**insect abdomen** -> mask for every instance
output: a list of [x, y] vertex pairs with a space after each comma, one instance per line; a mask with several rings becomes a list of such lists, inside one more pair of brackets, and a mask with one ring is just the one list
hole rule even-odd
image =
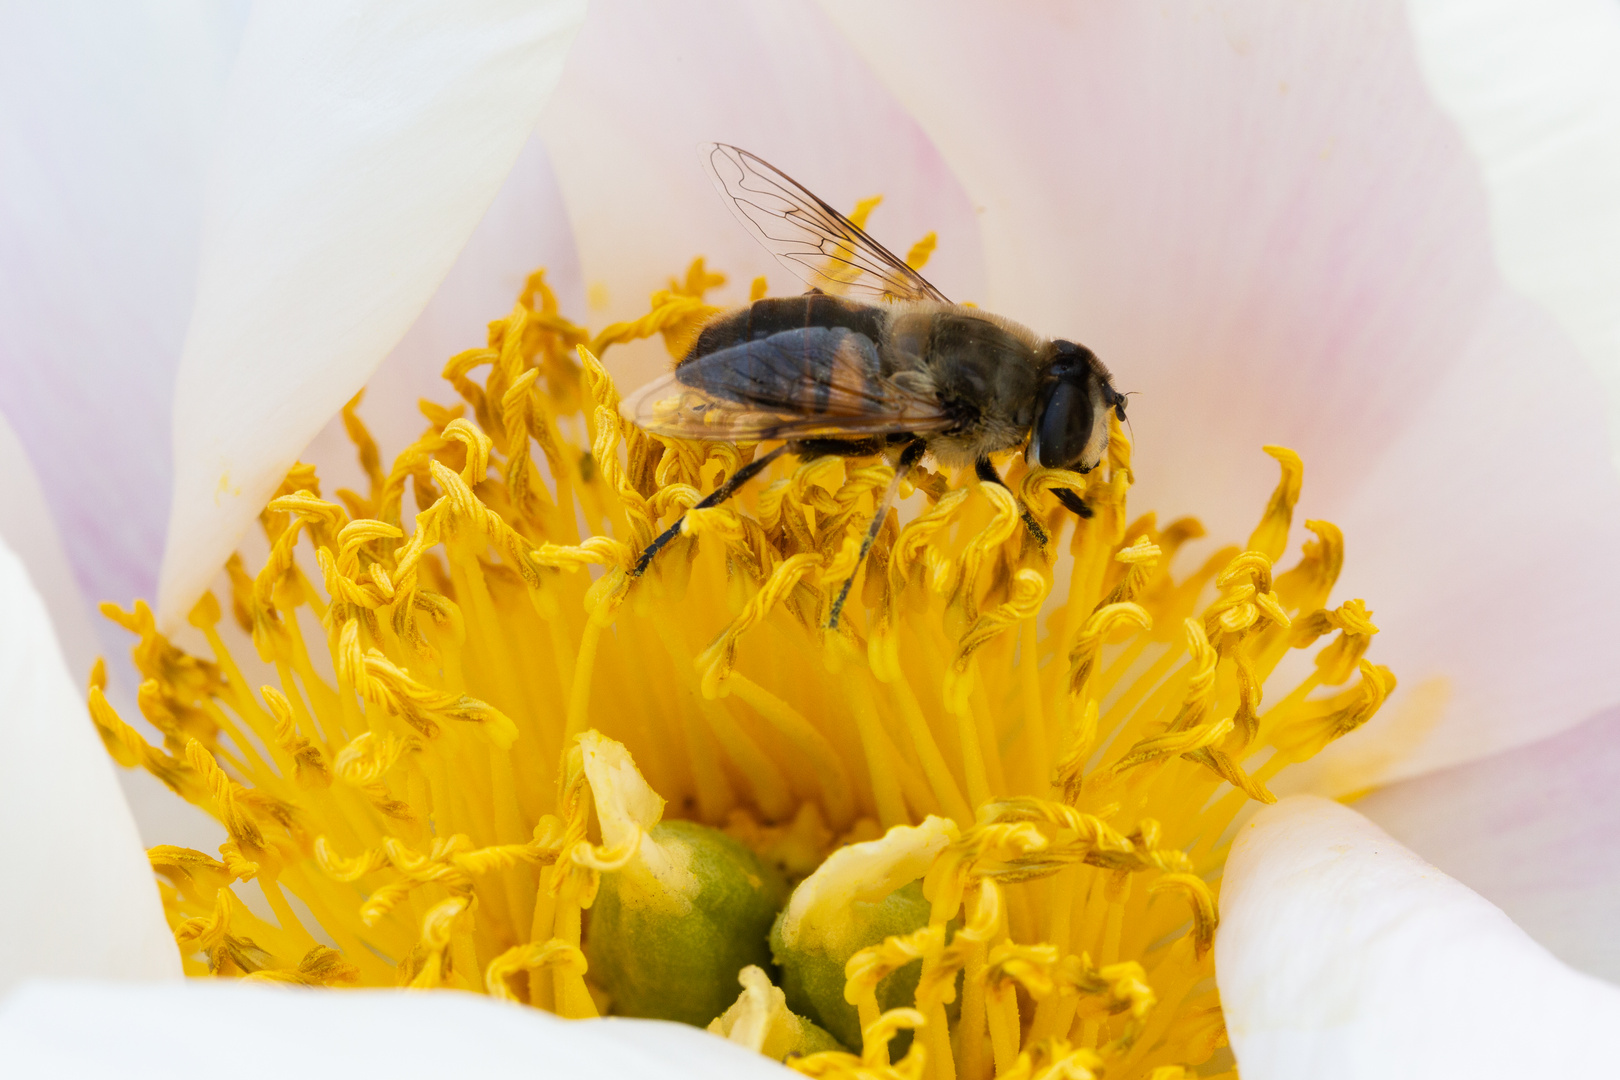
[[881, 399], [877, 345], [867, 336], [843, 327], [812, 326], [786, 330], [735, 344], [682, 363], [677, 374], [682, 383], [707, 394], [764, 410], [809, 414], [848, 413], [851, 389], [857, 389], [856, 397], [875, 402]]
[[800, 296], [762, 299], [742, 308], [716, 317], [705, 326], [681, 363], [683, 365], [699, 358], [742, 343], [759, 340], [778, 333], [815, 327], [842, 328], [861, 335], [874, 343], [882, 339], [886, 318], [882, 309], [818, 293], [808, 293]]

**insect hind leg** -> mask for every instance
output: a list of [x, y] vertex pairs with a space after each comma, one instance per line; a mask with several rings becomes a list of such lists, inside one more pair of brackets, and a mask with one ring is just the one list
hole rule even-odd
[[832, 606], [828, 623], [828, 630], [836, 630], [841, 614], [861, 565], [873, 545], [888, 511], [898, 492], [901, 483], [910, 470], [921, 459], [927, 444], [919, 440], [910, 444], [902, 451], [893, 476], [878, 506], [861, 545], [854, 568], [843, 584]]
[[[743, 466], [712, 492], [696, 504], [692, 509], [704, 509], [719, 505], [727, 500], [743, 485], [789, 450], [789, 445], [785, 444]], [[635, 579], [642, 575], [658, 552], [680, 533], [686, 514], [684, 513], [672, 525], [647, 545], [630, 571], [630, 578]]]
[[[1017, 502], [1023, 523], [1030, 534], [1035, 540], [1038, 546], [1044, 548], [1049, 540], [1049, 535], [1020, 498]], [[995, 484], [1007, 489], [1006, 483], [997, 472], [992, 462], [987, 458], [980, 458], [975, 465], [975, 471], [978, 478], [982, 483]]]

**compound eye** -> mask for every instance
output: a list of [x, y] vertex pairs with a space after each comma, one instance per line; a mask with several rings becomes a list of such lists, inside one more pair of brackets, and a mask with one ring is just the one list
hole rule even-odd
[[1072, 469], [1081, 461], [1090, 438], [1093, 425], [1093, 401], [1085, 388], [1068, 381], [1059, 381], [1053, 388], [1038, 419], [1036, 431], [1039, 463], [1042, 467]]

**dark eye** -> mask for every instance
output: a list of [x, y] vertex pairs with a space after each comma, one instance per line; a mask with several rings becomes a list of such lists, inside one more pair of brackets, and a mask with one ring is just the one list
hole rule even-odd
[[1093, 407], [1091, 396], [1083, 386], [1061, 379], [1054, 386], [1037, 421], [1038, 459], [1044, 468], [1073, 468], [1082, 457], [1093, 427]]

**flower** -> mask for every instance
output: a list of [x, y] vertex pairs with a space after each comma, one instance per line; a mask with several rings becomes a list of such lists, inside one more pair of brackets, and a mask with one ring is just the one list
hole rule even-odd
[[[1151, 493], [1154, 505], [1238, 507], [1211, 494], [1244, 480], [1220, 475], [1262, 439], [1255, 429], [1276, 419], [1296, 429], [1268, 435], [1302, 446], [1329, 514], [1370, 547], [1350, 561], [1386, 628], [1379, 650], [1439, 720], [1416, 769], [1489, 752], [1574, 721], [1613, 699], [1601, 659], [1612, 646], [1613, 628], [1596, 609], [1612, 590], [1613, 479], [1603, 459], [1591, 394], [1530, 394], [1510, 357], [1537, 356], [1544, 383], [1580, 387], [1586, 376], [1555, 331], [1498, 282], [1487, 250], [1477, 175], [1426, 100], [1395, 11], [1293, 14], [1286, 32], [1272, 34], [1257, 10], [1197, 19], [1159, 13], [1087, 18], [1078, 26], [976, 26], [969, 39], [952, 12], [890, 31], [879, 14], [859, 23], [835, 9], [854, 43], [921, 120], [956, 174], [986, 203], [986, 287], [956, 290], [1042, 327], [1095, 326], [1085, 337], [1122, 371], [1129, 356], [1158, 415], [1194, 427], [1180, 433], [1139, 422], [1139, 433], [1165, 463], [1144, 481], [1182, 487]], [[628, 63], [610, 10], [585, 36], [546, 136], [588, 261], [641, 251], [649, 264], [621, 263], [608, 295], [632, 295], [675, 254], [715, 249], [712, 237], [659, 250], [662, 234], [630, 211], [597, 203], [587, 168], [635, 162], [661, 144], [600, 85], [633, 70], [664, 87], [692, 83], [656, 78], [658, 55]], [[756, 30], [759, 41], [794, 30], [801, 64], [844, 58], [818, 89], [888, 109], [913, 142], [871, 135], [888, 130], [881, 115], [862, 136], [889, 145], [927, 146], [814, 13], [797, 12]], [[95, 534], [151, 519], [148, 514], [60, 513], [83, 568], [102, 562]], [[1319, 373], [1352, 356], [1365, 396], [1313, 412], [1322, 384], [1292, 375], [1302, 354]], [[205, 542], [218, 475], [177, 495], [173, 543]], [[26, 433], [59, 508], [85, 495], [64, 477], [109, 475], [43, 452], [45, 424]], [[1531, 582], [1506, 605], [1530, 637], [1478, 615], [1505, 609], [1477, 591], [1482, 576], [1497, 582]], [[791, 115], [810, 130], [842, 136], [852, 110], [818, 102]], [[992, 49], [1027, 60], [1010, 78], [989, 84], [967, 48]], [[324, 395], [284, 394], [319, 420], [354, 389], [326, 385]], [[1352, 83], [1388, 108], [1336, 114], [1334, 91]], [[259, 473], [277, 477], [303, 438], [285, 429]], [[1006, 106], [1020, 79], [1039, 80], [1041, 110]], [[1503, 516], [1501, 506], [1552, 491], [1536, 515]], [[748, 48], [720, 53], [738, 86], [770, 85], [735, 69]], [[1218, 358], [1178, 384], [1154, 371], [1187, 373], [1189, 355]], [[184, 396], [183, 418], [232, 398]], [[1366, 783], [1369, 771], [1341, 758], [1342, 784]], [[600, 243], [606, 227], [638, 234], [639, 245]], [[1217, 535], [1242, 535], [1243, 525], [1210, 516]], [[1085, 286], [1075, 312], [1058, 282]], [[570, 90], [598, 111], [563, 111]], [[1177, 133], [1160, 141], [1115, 135], [1146, 130]], [[62, 423], [86, 421], [65, 407], [44, 415]], [[1553, 549], [1565, 574], [1538, 572]], [[1462, 544], [1466, 557], [1436, 561], [1434, 553]], [[208, 380], [210, 365], [198, 360], [187, 378]], [[1230, 402], [1216, 413], [1180, 402]], [[1141, 120], [1185, 117], [1189, 129]], [[679, 38], [677, 25], [657, 36], [662, 47]], [[946, 237], [952, 214], [930, 224]], [[297, 371], [276, 373], [285, 393]], [[1139, 87], [1173, 88], [1155, 100]], [[783, 104], [760, 94], [752, 107]]]
[[[659, 333], [676, 356], [713, 312], [704, 295], [724, 282], [697, 260], [640, 319], [589, 334], [562, 314], [539, 272], [482, 346], [450, 357], [444, 371], [462, 406], [423, 405], [428, 429], [385, 466], [353, 403], [343, 417], [369, 482], [329, 502], [313, 467], [295, 466], [261, 517], [270, 550], [261, 567], [229, 562], [229, 604], [206, 593], [187, 617], [207, 649], [177, 649], [144, 606], [107, 612], [135, 635], [140, 711], [163, 738], [149, 743], [106, 700], [102, 668], [93, 673], [89, 712], [110, 753], [216, 817], [229, 835], [218, 854], [161, 843], [148, 852], [188, 972], [290, 984], [467, 988], [581, 1019], [605, 1012], [709, 1025], [736, 1001], [739, 972], [776, 970], [800, 1035], [779, 1045], [818, 1076], [880, 1061], [890, 1034], [920, 1031], [900, 1068], [1013, 1069], [1022, 1053], [1125, 1076], [1205, 1063], [1223, 1039], [1210, 962], [1223, 837], [1249, 798], [1269, 802], [1271, 778], [1372, 718], [1396, 683], [1365, 655], [1378, 629], [1362, 601], [1329, 602], [1345, 556], [1337, 527], [1311, 520], [1303, 558], [1283, 560], [1302, 475], [1297, 455], [1271, 447], [1282, 474], [1249, 539], [1172, 573], [1171, 560], [1203, 527], [1127, 512], [1132, 450], [1116, 416], [1106, 464], [1088, 475], [1009, 464], [1008, 488], [978, 483], [971, 470], [916, 473], [918, 512], [885, 520], [835, 631], [824, 627], [894, 470], [880, 459], [819, 458], [767, 472], [758, 492], [686, 516], [682, 536], [639, 578], [631, 570], [660, 529], [749, 462], [756, 448], [655, 439], [626, 423], [599, 353]], [[1297, 649], [1315, 653], [1298, 686], [1261, 697], [1280, 663]], [[1094, 514], [1065, 535], [1060, 490], [1082, 495]], [[1019, 990], [1039, 1004], [1020, 1035]]]

